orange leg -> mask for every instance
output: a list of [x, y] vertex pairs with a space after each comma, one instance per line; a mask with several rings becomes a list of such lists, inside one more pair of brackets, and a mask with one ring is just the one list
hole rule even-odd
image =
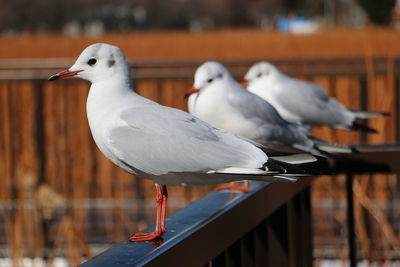
[[238, 182], [235, 181], [230, 183], [227, 185], [220, 185], [216, 187], [217, 192], [218, 191], [227, 189], [228, 190], [240, 191], [246, 193], [249, 191], [249, 184], [248, 180], [244, 180], [244, 184], [241, 186], [239, 186]]
[[156, 188], [157, 194], [156, 193], [157, 209], [157, 213], [155, 231], [151, 232], [143, 233], [137, 233], [131, 236], [129, 240], [135, 242], [149, 241], [152, 240], [156, 239], [160, 237], [166, 232], [165, 223], [165, 214], [167, 199], [168, 197], [167, 188], [165, 185], [163, 186], [156, 184]]

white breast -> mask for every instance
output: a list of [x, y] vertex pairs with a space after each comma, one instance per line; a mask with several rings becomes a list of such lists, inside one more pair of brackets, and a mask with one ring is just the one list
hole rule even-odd
[[132, 172], [131, 170], [122, 165], [119, 159], [113, 154], [109, 148], [109, 140], [108, 133], [114, 128], [124, 123], [120, 118], [121, 112], [133, 104], [130, 94], [126, 94], [123, 90], [112, 90], [112, 87], [108, 87], [107, 84], [92, 84], [89, 93], [86, 106], [89, 125], [94, 141], [104, 155], [113, 162], [128, 172]]
[[252, 140], [258, 141], [264, 136], [264, 130], [256, 123], [246, 118], [234, 107], [229, 104], [227, 100], [227, 92], [212, 92], [212, 89], [199, 93], [201, 94], [194, 94], [189, 97], [188, 104], [188, 108], [190, 113], [204, 121], [219, 129], [243, 136]]

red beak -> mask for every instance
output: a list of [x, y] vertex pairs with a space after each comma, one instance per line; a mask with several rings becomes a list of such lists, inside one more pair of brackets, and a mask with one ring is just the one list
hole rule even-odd
[[247, 81], [244, 77], [240, 77], [236, 79], [237, 81], [238, 82], [242, 84], [247, 82]]
[[246, 88], [248, 84], [248, 82], [244, 77], [240, 77], [236, 79], [237, 82], [241, 84], [244, 88]]
[[59, 72], [52, 75], [48, 78], [48, 81], [51, 81], [65, 78], [74, 76], [78, 74], [78, 73], [82, 71], [82, 70], [75, 71], [63, 70]]
[[184, 97], [185, 99], [189, 97], [190, 95], [194, 93], [198, 93], [200, 90], [193, 87], [191, 88], [187, 91], [187, 92]]

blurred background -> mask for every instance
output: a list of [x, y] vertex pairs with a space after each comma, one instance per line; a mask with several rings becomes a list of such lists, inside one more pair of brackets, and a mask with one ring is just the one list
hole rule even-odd
[[[391, 112], [391, 117], [370, 120], [370, 126], [379, 130], [379, 134], [367, 135], [322, 127], [312, 131], [316, 136], [334, 142], [348, 144], [369, 143], [374, 144], [400, 141], [398, 109], [398, 99], [400, 56], [400, 0], [219, 0], [118, 0], [114, 1], [96, 0], [0, 0], [0, 266], [73, 266], [154, 223], [155, 219], [154, 186], [151, 182], [133, 177], [118, 169], [99, 152], [92, 139], [87, 124], [85, 105], [89, 83], [79, 80], [68, 80], [48, 84], [45, 79], [55, 71], [69, 67], [84, 48], [91, 43], [104, 42], [119, 46], [130, 60], [138, 93], [165, 105], [187, 110], [183, 95], [193, 82], [194, 69], [205, 60], [220, 60], [237, 76], [243, 75], [252, 64], [261, 60], [269, 60], [290, 75], [317, 83], [350, 108]], [[356, 176], [354, 187], [357, 243], [364, 266], [400, 266], [400, 185], [397, 175]], [[312, 188], [315, 266], [346, 266], [347, 258], [344, 176], [320, 177]], [[188, 187], [170, 187], [168, 209], [170, 214], [211, 191], [211, 186]]]

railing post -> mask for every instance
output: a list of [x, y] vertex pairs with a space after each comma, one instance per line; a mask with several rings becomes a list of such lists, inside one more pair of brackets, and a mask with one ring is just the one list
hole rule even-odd
[[267, 220], [267, 248], [268, 266], [277, 266], [284, 267], [289, 266], [288, 230], [287, 225], [288, 225], [287, 208], [286, 204], [280, 208], [273, 213]]
[[352, 173], [347, 173], [346, 178], [346, 194], [347, 208], [346, 212], [347, 218], [347, 227], [349, 256], [350, 267], [356, 267], [357, 265], [357, 253], [355, 233], [354, 210], [354, 197], [352, 187], [353, 189], [353, 177]]
[[267, 219], [267, 255], [269, 266], [307, 267], [312, 266], [313, 258], [312, 244], [313, 240], [312, 229], [311, 208], [310, 187], [307, 187], [295, 196], [286, 204], [277, 210], [271, 217]]
[[307, 267], [313, 265], [313, 239], [312, 228], [310, 187], [307, 187], [301, 192], [289, 201], [287, 205], [288, 221], [289, 257], [289, 267]]
[[241, 258], [242, 266], [256, 266], [255, 247], [255, 236], [254, 231], [249, 231], [241, 240], [241, 253], [242, 257]]
[[241, 251], [240, 240], [238, 240], [231, 246], [227, 249], [226, 258], [226, 267], [239, 267], [241, 266], [242, 256]]
[[[360, 81], [360, 110], [367, 110], [368, 108], [368, 75], [367, 73], [364, 77], [363, 74], [360, 78], [359, 83]], [[361, 132], [360, 135], [360, 143], [365, 144], [368, 142], [367, 133], [363, 132]], [[368, 123], [365, 121], [361, 121], [361, 123], [365, 125]]]
[[[394, 87], [395, 92], [394, 92], [395, 110], [396, 114], [400, 114], [400, 74], [399, 72], [395, 72], [394, 77], [394, 83], [395, 89]], [[400, 142], [400, 116], [397, 116], [396, 119], [396, 141], [399, 142]], [[399, 66], [400, 64], [395, 64], [395, 66]]]
[[264, 220], [257, 226], [254, 233], [255, 237], [255, 243], [254, 241], [255, 247], [255, 254], [256, 258], [255, 262], [255, 266], [260, 267], [266, 266], [268, 262], [268, 256], [266, 252], [268, 249], [267, 229], [267, 225], [266, 220]]

